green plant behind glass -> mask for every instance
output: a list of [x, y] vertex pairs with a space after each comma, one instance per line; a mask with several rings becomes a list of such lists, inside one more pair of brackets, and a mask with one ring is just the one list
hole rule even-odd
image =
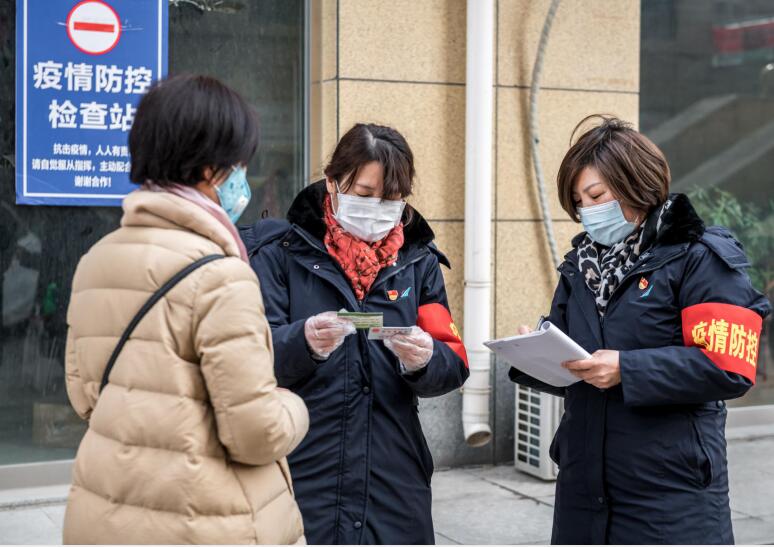
[[720, 225], [729, 228], [743, 245], [746, 253], [752, 265], [748, 272], [754, 286], [765, 293], [769, 293], [774, 287], [774, 215], [774, 200], [770, 199], [763, 205], [741, 201], [729, 192], [714, 188], [709, 190], [699, 189], [687, 193], [695, 208], [707, 226]]

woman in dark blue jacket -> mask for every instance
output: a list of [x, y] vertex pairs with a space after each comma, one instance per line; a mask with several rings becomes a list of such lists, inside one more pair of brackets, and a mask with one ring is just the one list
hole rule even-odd
[[651, 141], [619, 120], [603, 117], [600, 125], [584, 133], [566, 154], [558, 174], [559, 202], [573, 220], [582, 222], [586, 231], [573, 239], [573, 250], [566, 255], [548, 319], [592, 354], [592, 359], [564, 363], [581, 381], [562, 390], [545, 385], [513, 368], [509, 373], [514, 382], [565, 397], [565, 411], [551, 448], [551, 456], [559, 466], [552, 542], [559, 544], [722, 544], [733, 543], [728, 491], [724, 400], [742, 396], [754, 383], [762, 319], [771, 311], [768, 301], [752, 287], [745, 270], [749, 265], [741, 246], [725, 228], [706, 228], [684, 194], [669, 194], [669, 170], [663, 154]]
[[[242, 231], [254, 270], [258, 274], [273, 338], [277, 383], [302, 396], [310, 412], [310, 431], [302, 443], [289, 457], [296, 498], [303, 514], [307, 539], [313, 544], [434, 544], [430, 486], [433, 464], [417, 415], [418, 397], [435, 397], [459, 388], [468, 376], [465, 350], [450, 316], [440, 264], [450, 267], [446, 258], [432, 243], [434, 235], [426, 221], [403, 200], [411, 193], [414, 175], [413, 156], [405, 140], [397, 131], [383, 126], [358, 124], [341, 139], [325, 172], [327, 178], [304, 189], [295, 199], [285, 221], [266, 220]], [[382, 341], [368, 339], [366, 330], [356, 330], [351, 321], [336, 316], [339, 310], [382, 313], [384, 326], [413, 327], [412, 332]]]

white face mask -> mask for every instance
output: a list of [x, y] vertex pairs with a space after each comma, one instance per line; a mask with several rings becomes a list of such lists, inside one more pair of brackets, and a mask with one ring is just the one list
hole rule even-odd
[[372, 243], [381, 240], [396, 226], [400, 223], [406, 203], [402, 200], [385, 200], [379, 198], [355, 196], [342, 193], [336, 182], [338, 206], [334, 216], [344, 230], [364, 241]]

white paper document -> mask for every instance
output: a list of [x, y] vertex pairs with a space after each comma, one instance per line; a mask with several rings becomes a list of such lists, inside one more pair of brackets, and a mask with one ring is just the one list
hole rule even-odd
[[413, 332], [413, 327], [371, 327], [368, 332], [368, 340], [383, 340], [397, 334], [404, 335], [409, 335]]
[[558, 328], [549, 322], [545, 320], [537, 330], [530, 333], [486, 342], [484, 344], [500, 358], [522, 372], [552, 386], [563, 387], [576, 383], [579, 379], [561, 366], [562, 362], [590, 358], [590, 354]]

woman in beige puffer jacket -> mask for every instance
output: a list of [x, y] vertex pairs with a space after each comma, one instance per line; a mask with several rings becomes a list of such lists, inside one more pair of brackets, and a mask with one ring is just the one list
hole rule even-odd
[[[68, 315], [69, 328], [66, 363], [67, 390], [73, 407], [90, 425], [77, 453], [64, 527], [64, 543], [231, 543], [295, 543], [304, 541], [301, 516], [295, 502], [285, 456], [299, 444], [308, 429], [308, 414], [301, 399], [275, 385], [271, 332], [266, 321], [258, 280], [244, 259], [244, 249], [228, 225], [201, 204], [185, 197], [192, 187], [213, 198], [216, 182], [189, 184], [203, 178], [215, 181], [210, 169], [205, 177], [167, 167], [157, 180], [181, 180], [190, 186], [175, 185], [179, 192], [148, 184], [124, 199], [121, 227], [98, 242], [81, 260], [76, 271]], [[236, 127], [212, 128], [212, 119], [222, 120], [217, 111], [203, 120], [186, 118], [185, 108], [223, 108], [224, 101], [236, 112], [250, 108], [232, 91], [209, 77], [176, 77], [152, 89], [140, 105], [130, 141], [133, 156], [132, 179], [147, 180], [142, 172], [160, 168], [144, 160], [143, 153], [160, 149], [158, 124], [169, 123], [175, 127], [172, 158], [185, 156], [186, 145], [211, 146], [214, 157], [204, 165], [246, 164], [256, 146], [232, 141], [251, 128], [238, 121]], [[176, 273], [199, 258], [214, 254], [226, 255], [195, 270], [150, 309], [120, 353], [103, 392], [98, 392], [105, 366], [124, 329], [149, 296]], [[249, 149], [249, 156], [234, 160], [228, 154]], [[174, 106], [189, 93], [186, 107]], [[217, 154], [233, 147], [222, 162]]]

